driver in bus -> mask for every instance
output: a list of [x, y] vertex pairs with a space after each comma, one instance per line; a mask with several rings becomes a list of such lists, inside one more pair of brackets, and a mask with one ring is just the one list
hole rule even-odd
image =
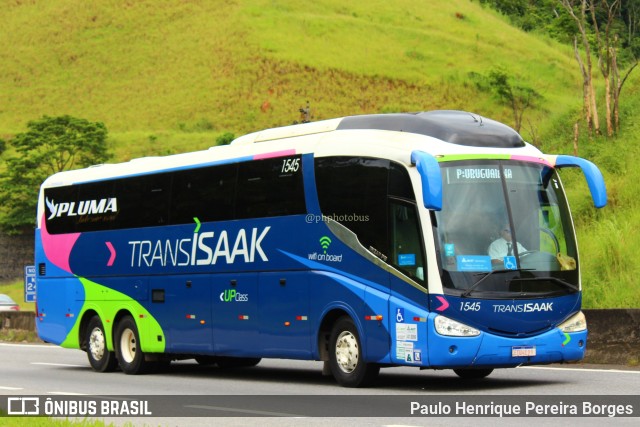
[[[492, 260], [492, 263], [502, 263], [506, 256], [515, 256], [510, 225], [507, 223], [501, 227], [500, 234], [501, 237], [491, 243], [488, 249], [488, 253]], [[527, 250], [517, 241], [517, 249], [518, 253], [522, 253]]]

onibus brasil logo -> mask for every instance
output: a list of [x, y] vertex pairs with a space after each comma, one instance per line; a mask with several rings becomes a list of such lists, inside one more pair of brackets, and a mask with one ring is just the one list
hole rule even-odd
[[308, 260], [318, 261], [337, 262], [341, 262], [343, 255], [341, 254], [332, 254], [327, 252], [333, 240], [328, 236], [322, 236], [319, 240], [320, 246], [323, 252], [321, 253], [315, 252], [308, 254]]

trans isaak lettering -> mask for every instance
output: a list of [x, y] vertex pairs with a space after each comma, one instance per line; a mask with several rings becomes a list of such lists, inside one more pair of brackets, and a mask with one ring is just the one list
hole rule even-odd
[[553, 311], [553, 302], [546, 302], [542, 303], [535, 303], [513, 304], [497, 304], [493, 305], [494, 313], [505, 313], [509, 312], [514, 313], [520, 313], [543, 312], [549, 312]]
[[154, 267], [158, 266], [167, 267], [215, 265], [220, 263], [231, 264], [238, 261], [249, 263], [257, 261], [269, 262], [268, 258], [261, 245], [271, 227], [269, 226], [260, 229], [255, 227], [249, 230], [242, 228], [235, 235], [225, 230], [195, 233], [189, 238], [178, 239], [134, 240], [128, 242], [131, 252], [131, 267]]

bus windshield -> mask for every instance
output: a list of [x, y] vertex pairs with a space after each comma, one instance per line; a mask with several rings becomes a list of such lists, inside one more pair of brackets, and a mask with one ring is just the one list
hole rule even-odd
[[438, 244], [443, 282], [446, 294], [484, 298], [525, 298], [568, 294], [578, 292], [579, 284], [576, 243], [571, 218], [559, 178], [555, 170], [543, 164], [505, 160], [475, 160], [441, 163], [443, 187], [443, 206], [441, 211], [436, 212]]

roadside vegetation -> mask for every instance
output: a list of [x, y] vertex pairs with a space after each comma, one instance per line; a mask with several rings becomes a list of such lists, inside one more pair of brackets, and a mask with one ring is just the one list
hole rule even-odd
[[0, 135], [10, 135], [23, 131], [28, 120], [65, 114], [105, 123], [113, 142], [115, 158], [123, 161], [133, 157], [210, 147], [218, 133], [229, 131], [239, 134], [264, 128], [290, 124], [299, 118], [298, 110], [310, 100], [313, 120], [355, 114], [452, 108], [481, 112], [487, 116], [509, 121], [510, 111], [487, 94], [480, 93], [467, 77], [470, 72], [486, 74], [499, 65], [518, 82], [534, 88], [548, 99], [542, 109], [531, 112], [531, 120], [572, 110], [579, 102], [579, 76], [570, 47], [545, 37], [528, 34], [512, 26], [504, 16], [469, 0], [437, 0], [428, 7], [408, 0], [394, 2], [325, 0], [312, 2], [254, 0], [246, 2], [202, 1], [187, 2], [146, 0], [126, 3], [100, 3], [90, 7], [80, 0], [69, 0], [44, 8], [28, 2], [13, 2], [0, 10], [6, 47], [0, 54], [4, 67], [0, 78], [5, 96], [12, 103], [0, 113]]
[[[86, 420], [55, 419], [46, 417], [2, 417], [2, 425], [5, 427], [110, 427], [115, 425], [112, 423], [106, 424], [105, 422], [98, 420]], [[124, 426], [132, 425], [131, 423], [125, 423]], [[0, 416], [2, 416], [2, 412], [0, 410]]]

